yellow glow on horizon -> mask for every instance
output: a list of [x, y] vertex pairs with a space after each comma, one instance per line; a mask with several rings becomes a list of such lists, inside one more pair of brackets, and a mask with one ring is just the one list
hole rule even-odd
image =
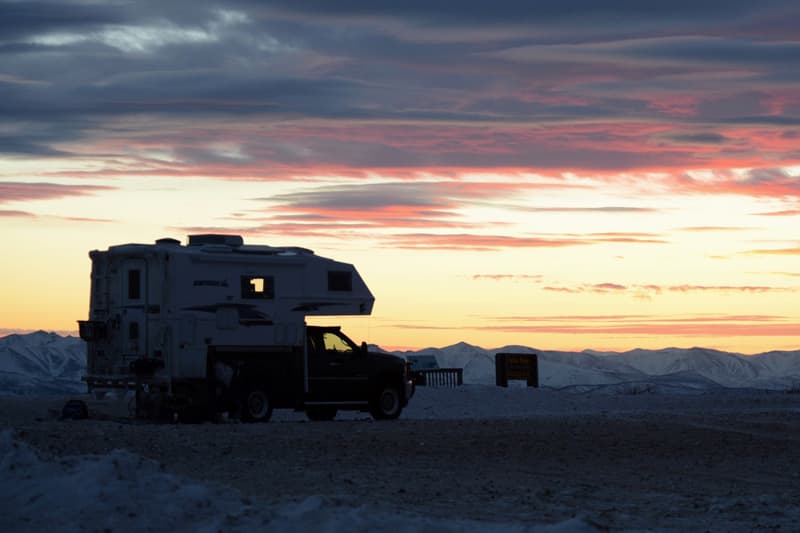
[[[517, 344], [547, 349], [627, 350], [637, 347], [704, 346], [748, 353], [799, 347], [800, 335], [786, 335], [800, 319], [796, 302], [800, 284], [798, 255], [763, 254], [751, 251], [797, 247], [796, 218], [758, 215], [787, 208], [780, 200], [731, 196], [641, 195], [621, 187], [568, 176], [591, 188], [535, 190], [489, 201], [465, 201], [458, 206], [458, 218], [473, 225], [466, 228], [375, 228], [352, 234], [288, 235], [261, 228], [258, 237], [246, 236], [246, 242], [307, 247], [321, 255], [355, 264], [377, 298], [373, 317], [313, 318], [312, 323], [343, 324], [352, 338], [381, 345], [423, 348], [465, 341], [488, 348]], [[76, 320], [87, 317], [90, 263], [87, 251], [127, 242], [149, 242], [167, 236], [185, 240], [183, 227], [220, 228], [235, 234], [269, 222], [275, 213], [270, 203], [259, 199], [338, 183], [334, 176], [302, 182], [122, 177], [109, 180], [42, 179], [34, 176], [16, 181], [103, 185], [114, 188], [75, 196], [4, 204], [3, 209], [27, 211], [35, 216], [3, 219], [3, 241], [9, 258], [0, 265], [0, 291], [5, 295], [0, 310], [0, 328], [75, 331]], [[503, 246], [481, 250], [403, 247], [388, 240], [401, 234], [469, 234], [491, 237], [586, 241], [566, 246]], [[764, 327], [765, 334], [753, 334], [740, 328], [737, 334], [718, 336], [694, 332], [669, 334], [669, 317], [722, 316], [780, 316], [772, 321], [752, 319], [752, 328]], [[471, 175], [476, 182], [508, 183], [511, 177], [491, 173]], [[641, 316], [640, 320], [613, 322], [568, 317]], [[605, 206], [647, 208], [651, 211], [633, 212], [596, 209]], [[388, 178], [372, 177], [367, 183], [393, 182]], [[644, 335], [649, 323], [660, 333]], [[708, 326], [727, 331], [713, 320]]]

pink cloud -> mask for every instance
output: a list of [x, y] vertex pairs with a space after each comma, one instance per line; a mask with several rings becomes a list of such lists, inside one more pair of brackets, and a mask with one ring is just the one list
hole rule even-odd
[[65, 217], [58, 217], [63, 220], [69, 222], [78, 222], [101, 223], [111, 223], [115, 221], [111, 219], [94, 218], [86, 217], [73, 217], [67, 216]]
[[116, 188], [110, 186], [88, 185], [66, 185], [50, 183], [0, 182], [0, 203], [32, 201], [60, 198], [70, 196], [83, 196], [97, 193], [103, 191], [112, 190]]
[[[696, 129], [670, 122], [609, 120], [589, 122], [575, 119], [526, 127], [522, 124], [450, 124], [444, 123], [404, 124], [392, 121], [343, 123], [323, 120], [289, 121], [276, 128], [242, 121], [232, 124], [194, 122], [190, 125], [165, 123], [146, 136], [109, 133], [106, 138], [69, 147], [88, 158], [98, 154], [118, 154], [116, 158], [102, 157], [107, 164], [93, 172], [62, 172], [60, 176], [166, 175], [171, 176], [203, 176], [220, 179], [299, 180], [328, 175], [358, 179], [377, 174], [411, 181], [426, 173], [452, 177], [489, 170], [495, 173], [550, 172], [557, 176], [564, 172], [613, 175], [626, 171], [680, 172], [690, 169], [756, 168], [797, 163], [796, 139], [787, 138], [780, 128], [717, 125], [712, 129], [724, 143], [679, 142], [697, 136]], [[169, 158], [157, 159], [153, 153], [169, 153]], [[223, 146], [233, 147], [231, 154], [224, 151]]]
[[671, 179], [669, 184], [674, 191], [689, 194], [703, 194], [716, 195], [727, 194], [760, 198], [790, 199], [795, 200], [800, 199], [800, 177], [788, 175], [783, 169], [771, 167], [752, 169], [745, 178], [723, 170], [715, 171], [714, 179], [708, 180], [696, 180], [687, 175], [676, 176]]
[[591, 287], [596, 291], [600, 291], [602, 292], [609, 291], [623, 291], [627, 289], [627, 287], [623, 285], [612, 283], [599, 283], [601, 284], [596, 284]]
[[774, 211], [772, 212], [756, 213], [756, 215], [761, 216], [769, 216], [773, 217], [788, 216], [800, 216], [800, 209], [790, 209], [788, 210]]
[[789, 292], [796, 291], [796, 288], [764, 286], [728, 286], [684, 285], [668, 286], [667, 289], [671, 292], [679, 292], [683, 293], [690, 292], [739, 292], [754, 293], [777, 292]]
[[33, 218], [37, 216], [32, 213], [24, 211], [14, 210], [0, 210], [0, 217], [7, 218]]
[[541, 282], [544, 276], [540, 275], [510, 274], [476, 274], [470, 277], [474, 280], [486, 280], [501, 281], [505, 280], [518, 281], [526, 281]]
[[600, 283], [598, 284], [583, 284], [569, 287], [549, 286], [542, 289], [551, 292], [610, 294], [613, 293], [619, 294], [627, 292], [639, 297], [651, 294], [661, 294], [665, 292], [681, 293], [702, 292], [739, 293], [747, 293], [798, 292], [800, 288], [796, 287], [787, 287], [744, 285], [693, 285], [689, 284], [677, 285], [658, 285], [654, 284], [634, 285], [624, 285], [616, 283]]
[[697, 113], [697, 109], [699, 104], [697, 96], [691, 95], [657, 94], [651, 95], [648, 103], [648, 107], [658, 112], [671, 117], [684, 118], [693, 116]]

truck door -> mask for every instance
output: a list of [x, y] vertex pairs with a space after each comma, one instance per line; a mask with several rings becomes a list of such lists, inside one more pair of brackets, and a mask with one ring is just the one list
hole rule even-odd
[[141, 259], [128, 259], [123, 262], [121, 287], [123, 292], [121, 296], [122, 307], [121, 318], [123, 354], [132, 359], [142, 357], [147, 354], [147, 327], [145, 310], [147, 289], [146, 262]]
[[317, 331], [309, 334], [309, 390], [312, 400], [321, 402], [360, 403], [368, 400], [368, 393], [369, 378], [367, 365], [359, 349], [350, 341], [335, 331]]

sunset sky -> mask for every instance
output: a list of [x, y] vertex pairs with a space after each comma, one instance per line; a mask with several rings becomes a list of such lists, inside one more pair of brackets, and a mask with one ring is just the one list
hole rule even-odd
[[464, 341], [490, 348], [516, 343], [546, 349], [614, 349], [704, 346], [748, 353], [800, 347], [800, 3], [793, 0], [552, 1], [196, 1], [0, 2], [0, 219], [3, 249], [0, 265], [0, 335], [39, 329], [72, 332], [88, 312], [89, 250], [209, 231], [241, 234], [248, 243], [300, 246], [356, 266], [377, 298], [373, 316], [315, 322], [343, 324], [352, 337], [390, 348], [420, 348]]

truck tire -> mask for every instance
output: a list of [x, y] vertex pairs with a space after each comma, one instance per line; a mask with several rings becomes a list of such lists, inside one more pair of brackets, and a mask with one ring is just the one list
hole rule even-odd
[[370, 412], [374, 419], [379, 420], [393, 420], [398, 418], [402, 411], [402, 398], [400, 390], [397, 386], [388, 384], [379, 388], [374, 398], [370, 403]]
[[269, 395], [265, 387], [253, 386], [244, 387], [244, 391], [241, 397], [241, 420], [244, 422], [266, 422], [270, 419], [273, 409], [272, 403]]
[[329, 421], [334, 419], [337, 413], [337, 409], [335, 407], [325, 406], [315, 406], [311, 407], [306, 407], [306, 414], [309, 419], [313, 421]]

